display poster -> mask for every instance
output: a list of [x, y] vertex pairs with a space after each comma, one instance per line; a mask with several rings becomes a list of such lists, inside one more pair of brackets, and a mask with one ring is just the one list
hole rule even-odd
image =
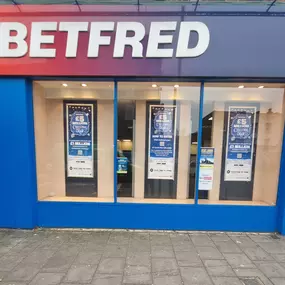
[[128, 170], [128, 158], [126, 157], [117, 157], [117, 174], [127, 174]]
[[67, 124], [67, 177], [94, 178], [93, 145], [93, 104], [66, 104]]
[[214, 148], [210, 147], [201, 147], [201, 152], [199, 164], [199, 185], [198, 189], [201, 190], [212, 190], [213, 183], [214, 165]]
[[244, 106], [246, 107], [236, 106], [229, 106], [228, 117], [227, 140], [226, 148], [225, 165], [225, 174], [224, 181], [251, 181], [254, 145], [255, 126], [256, 118], [256, 107]]
[[175, 157], [176, 135], [176, 106], [170, 105], [150, 105], [149, 114], [149, 140], [148, 163], [148, 179], [157, 179], [174, 180], [175, 164]]

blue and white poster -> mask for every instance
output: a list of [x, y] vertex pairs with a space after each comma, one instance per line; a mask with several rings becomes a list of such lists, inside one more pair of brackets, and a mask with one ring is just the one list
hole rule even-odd
[[93, 104], [66, 104], [67, 124], [67, 177], [94, 178], [93, 145]]
[[214, 148], [210, 147], [201, 147], [201, 152], [199, 164], [199, 185], [198, 189], [201, 190], [208, 190], [206, 191], [212, 190], [213, 183], [214, 167]]
[[149, 114], [149, 140], [148, 163], [148, 179], [159, 179], [174, 180], [175, 160], [176, 132], [176, 106], [170, 105], [150, 105]]
[[229, 106], [228, 117], [227, 142], [226, 149], [225, 172], [224, 181], [251, 181], [252, 173], [253, 154], [254, 148], [254, 141], [256, 118], [256, 107], [244, 106], [246, 107], [236, 106]]
[[117, 174], [127, 174], [128, 170], [128, 158], [126, 157], [117, 157]]

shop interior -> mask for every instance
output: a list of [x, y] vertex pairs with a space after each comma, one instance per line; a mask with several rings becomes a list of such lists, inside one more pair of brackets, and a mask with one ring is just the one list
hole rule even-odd
[[[200, 88], [200, 83], [170, 82], [123, 82], [118, 84], [117, 135], [116, 141], [117, 151], [117, 169], [114, 170], [114, 82], [48, 81], [35, 81], [33, 89], [35, 134], [38, 190], [38, 199], [50, 201], [81, 201], [114, 202], [114, 184], [117, 189], [118, 202], [193, 204], [195, 196], [198, 148], [198, 135]], [[201, 143], [202, 148], [214, 148], [215, 151], [211, 190], [198, 189], [198, 200], [199, 204], [234, 204], [257, 205], [274, 205], [276, 200], [284, 120], [284, 86], [279, 84], [231, 83], [214, 83], [205, 85], [204, 94]], [[229, 111], [227, 106], [243, 106], [248, 107], [257, 105], [255, 115], [250, 178], [247, 182], [225, 182], [225, 170]], [[171, 182], [158, 179], [149, 179], [148, 164], [150, 125], [149, 110], [152, 105], [175, 106], [176, 110], [174, 177]], [[67, 104], [88, 104], [93, 106], [92, 142], [93, 156], [92, 172], [92, 178], [68, 177], [67, 135], [68, 137]], [[114, 182], [114, 171], [118, 174]], [[243, 195], [243, 189], [249, 189]], [[228, 192], [233, 188], [235, 192]]]

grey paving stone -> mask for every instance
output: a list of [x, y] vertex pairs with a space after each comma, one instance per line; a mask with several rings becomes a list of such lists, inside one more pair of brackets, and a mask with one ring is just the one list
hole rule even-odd
[[111, 234], [107, 243], [110, 244], [127, 244], [129, 243], [130, 235], [125, 233], [111, 233]]
[[66, 272], [71, 265], [75, 258], [74, 256], [63, 256], [62, 253], [58, 253], [54, 255], [43, 265], [42, 271], [47, 272]]
[[285, 278], [272, 278], [271, 281], [274, 285], [285, 285]]
[[121, 275], [103, 274], [95, 274], [94, 279], [93, 277], [92, 285], [120, 285], [122, 282], [123, 276]]
[[179, 273], [178, 267], [177, 264], [176, 259], [166, 258], [152, 258], [151, 263], [152, 261], [152, 272], [158, 276], [167, 275], [175, 275]]
[[194, 252], [196, 251], [195, 247], [192, 243], [191, 241], [191, 243], [189, 242], [185, 243], [179, 243], [173, 244], [173, 247], [175, 252], [178, 251], [183, 251]]
[[264, 261], [257, 261], [259, 262], [255, 262], [255, 263], [260, 270], [269, 278], [280, 277], [285, 277], [285, 268], [276, 262]]
[[174, 252], [172, 246], [156, 245], [151, 247], [151, 256], [155, 258], [174, 258]]
[[123, 284], [152, 284], [152, 277], [150, 273], [140, 273], [142, 274], [128, 275], [124, 275], [123, 280]]
[[269, 242], [265, 242], [259, 243], [259, 246], [267, 252], [271, 254], [285, 254], [285, 246], [284, 244], [277, 241], [273, 241]]
[[150, 237], [149, 233], [132, 233], [131, 237], [130, 237], [132, 241], [149, 241], [150, 239]]
[[191, 240], [188, 234], [184, 234], [174, 233], [169, 235], [171, 236], [170, 237], [171, 241], [173, 244], [180, 243], [190, 242]]
[[150, 253], [146, 252], [129, 252], [126, 260], [126, 264], [129, 265], [144, 265], [146, 266], [151, 264], [151, 260]]
[[212, 279], [215, 285], [245, 285], [236, 277], [212, 277]]
[[64, 282], [79, 283], [79, 284], [84, 283], [90, 283], [94, 274], [96, 269], [96, 265], [72, 265], [68, 271], [64, 280]]
[[239, 269], [234, 269], [234, 271], [238, 277], [243, 278], [252, 278], [257, 277], [261, 280], [264, 285], [272, 285], [272, 284], [269, 280], [259, 269], [255, 268], [250, 269], [244, 268], [237, 268]]
[[254, 268], [256, 267], [248, 257], [243, 253], [228, 253], [223, 255], [225, 256], [225, 257], [228, 262], [232, 267], [233, 268]]
[[207, 267], [212, 267], [223, 266], [227, 266], [229, 265], [227, 261], [225, 260], [205, 260], [203, 261], [206, 268]]
[[193, 235], [190, 235], [190, 237], [195, 246], [214, 246], [214, 244], [212, 240], [210, 239], [208, 235], [204, 234], [197, 234]]
[[243, 251], [238, 247], [238, 245], [232, 241], [217, 241], [219, 242], [215, 242], [215, 244], [220, 252], [225, 253], [238, 253]]
[[97, 265], [100, 261], [102, 257], [102, 254], [98, 252], [94, 251], [81, 251], [77, 256], [74, 262], [74, 263], [79, 264], [86, 264]]
[[54, 252], [55, 251], [45, 250], [37, 250], [36, 248], [36, 250], [29, 254], [23, 261], [23, 263], [29, 263], [42, 264], [42, 265], [46, 263], [49, 258], [53, 256]]
[[159, 234], [151, 234], [150, 237], [150, 241], [152, 245], [170, 245], [172, 244], [171, 241], [169, 234], [163, 234], [157, 233]]
[[0, 258], [0, 271], [9, 271], [13, 269], [15, 267], [24, 259], [25, 255], [23, 256], [19, 254], [15, 255], [4, 255], [4, 256]]
[[203, 259], [207, 260], [212, 259], [224, 259], [223, 255], [221, 253], [217, 248], [213, 247], [201, 247], [199, 246], [196, 248], [198, 253], [202, 260]]
[[270, 234], [248, 234], [248, 238], [249, 236], [253, 241], [258, 243], [263, 242], [272, 242], [272, 239]]
[[0, 256], [5, 254], [9, 252], [14, 247], [10, 246], [0, 245]]
[[220, 276], [227, 277], [236, 276], [234, 272], [230, 266], [229, 265], [227, 266], [219, 266], [213, 267], [215, 266], [207, 267], [208, 274], [211, 276]]
[[77, 243], [75, 244], [65, 243], [59, 248], [58, 253], [59, 253], [63, 256], [70, 257], [68, 256], [73, 256], [75, 257], [82, 249], [83, 251], [83, 244], [79, 244]]
[[211, 285], [213, 284], [209, 276], [204, 268], [192, 267], [183, 267], [179, 270], [181, 271], [181, 276], [184, 284], [187, 285]]
[[126, 262], [125, 258], [103, 258], [100, 262], [98, 266], [97, 273], [104, 274], [104, 273], [109, 274], [123, 274], [125, 263]]
[[20, 281], [18, 282], [25, 281], [29, 281], [39, 272], [40, 268], [41, 267], [35, 264], [21, 264], [20, 262], [20, 264], [16, 266], [13, 270], [14, 271], [9, 272], [3, 279], [3, 281]]
[[278, 262], [285, 262], [285, 254], [271, 254], [272, 257]]
[[15, 254], [22, 253], [22, 254], [26, 253], [26, 254], [30, 253], [36, 249], [40, 244], [39, 242], [32, 243], [29, 241], [26, 241], [22, 242], [13, 247], [9, 252], [9, 254]]
[[270, 261], [274, 260], [272, 256], [264, 251], [262, 248], [258, 247], [252, 247], [254, 248], [249, 247], [244, 249], [244, 252], [251, 260], [256, 261], [261, 260], [259, 261], [265, 260]]
[[0, 283], [4, 277], [9, 273], [7, 272], [1, 272], [0, 270]]
[[236, 243], [239, 246], [243, 248], [246, 247], [254, 247], [258, 245], [253, 241], [253, 240], [246, 236], [242, 235], [240, 236], [231, 236], [231, 238], [235, 244]]
[[150, 252], [151, 250], [151, 246], [149, 241], [131, 241], [129, 245], [128, 251], [131, 252]]
[[180, 276], [178, 275], [176, 276], [153, 276], [153, 284], [156, 285], [182, 285], [182, 280]]
[[109, 245], [111, 244], [107, 245], [103, 254], [104, 257], [125, 257], [127, 255], [127, 251], [128, 247], [127, 245], [119, 245], [121, 244], [115, 245]]
[[151, 269], [150, 264], [145, 266], [139, 265], [128, 265], [126, 266], [124, 271], [124, 275], [136, 275], [150, 273], [151, 271]]
[[60, 283], [64, 276], [64, 274], [60, 273], [38, 273], [32, 281], [32, 282], [29, 283], [29, 285], [49, 285], [60, 284]]
[[83, 245], [83, 249], [81, 250], [86, 251], [95, 251], [103, 253], [105, 249], [107, 244], [106, 243], [88, 242]]
[[215, 242], [220, 242], [231, 241], [231, 238], [225, 233], [211, 233], [213, 234], [209, 234], [209, 237]]
[[28, 283], [18, 282], [1, 282], [1, 285], [28, 285]]
[[181, 251], [183, 252], [176, 252], [176, 257], [178, 265], [179, 266], [183, 266], [181, 267], [187, 266], [185, 267], [192, 266], [201, 266], [203, 265], [201, 260], [197, 253], [195, 252], [187, 252]]

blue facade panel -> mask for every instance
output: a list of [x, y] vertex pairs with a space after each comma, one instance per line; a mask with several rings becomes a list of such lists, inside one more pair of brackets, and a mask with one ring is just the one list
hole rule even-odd
[[1, 161], [0, 175], [1, 179], [0, 190], [0, 227], [17, 228], [34, 228], [36, 225], [36, 201], [37, 197], [36, 188], [35, 155], [33, 128], [32, 95], [32, 82], [23, 78], [8, 79], [0, 78], [1, 110], [1, 133], [0, 137]]

